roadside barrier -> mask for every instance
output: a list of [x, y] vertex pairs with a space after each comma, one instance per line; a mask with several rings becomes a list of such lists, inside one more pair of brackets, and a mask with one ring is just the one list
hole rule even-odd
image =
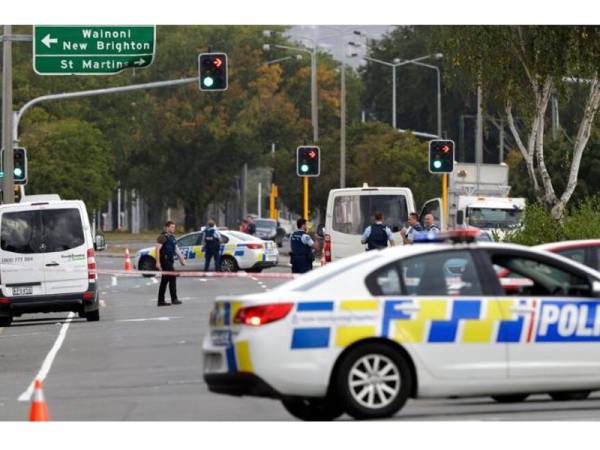
[[30, 410], [29, 421], [49, 421], [48, 408], [44, 398], [42, 387], [42, 381], [36, 378], [34, 386], [34, 390], [31, 399], [31, 406]]

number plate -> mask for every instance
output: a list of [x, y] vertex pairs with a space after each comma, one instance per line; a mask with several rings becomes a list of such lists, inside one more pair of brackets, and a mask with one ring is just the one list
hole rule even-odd
[[213, 345], [220, 346], [232, 346], [232, 338], [230, 330], [211, 330], [211, 338]]
[[12, 295], [15, 296], [32, 295], [33, 293], [33, 287], [31, 286], [25, 286], [23, 287], [16, 287], [12, 288]]

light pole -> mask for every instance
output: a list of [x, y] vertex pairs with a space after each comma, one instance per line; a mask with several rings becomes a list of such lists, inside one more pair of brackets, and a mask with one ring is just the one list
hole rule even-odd
[[264, 65], [269, 65], [279, 63], [287, 60], [294, 59], [298, 60], [302, 60], [302, 55], [298, 54], [299, 55], [292, 56], [288, 56], [280, 58], [279, 58], [265, 62]]
[[[413, 61], [412, 64], [425, 67], [432, 69], [436, 71], [437, 81], [437, 134], [439, 138], [442, 138], [442, 109], [441, 86], [441, 79], [439, 67], [429, 64]], [[444, 56], [440, 53], [433, 55], [438, 59]]]

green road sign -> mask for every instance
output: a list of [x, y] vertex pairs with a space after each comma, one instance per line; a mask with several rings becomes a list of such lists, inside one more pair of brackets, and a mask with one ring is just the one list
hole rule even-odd
[[41, 75], [102, 75], [118, 73], [125, 69], [146, 67], [152, 63], [156, 46], [156, 37], [155, 26], [102, 26], [95, 25], [91, 26], [34, 26], [33, 65], [35, 72]]

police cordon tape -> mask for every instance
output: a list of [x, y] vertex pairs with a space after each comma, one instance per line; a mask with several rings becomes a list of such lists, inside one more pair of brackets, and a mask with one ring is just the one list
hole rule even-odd
[[133, 271], [106, 269], [98, 269], [90, 272], [102, 275], [107, 275], [131, 277], [137, 277], [146, 275], [155, 276], [155, 277], [164, 275], [171, 276], [195, 278], [238, 278], [271, 279], [293, 279], [299, 276], [299, 274], [285, 273], [256, 273], [240, 271], [241, 272], [215, 272], [193, 271]]

